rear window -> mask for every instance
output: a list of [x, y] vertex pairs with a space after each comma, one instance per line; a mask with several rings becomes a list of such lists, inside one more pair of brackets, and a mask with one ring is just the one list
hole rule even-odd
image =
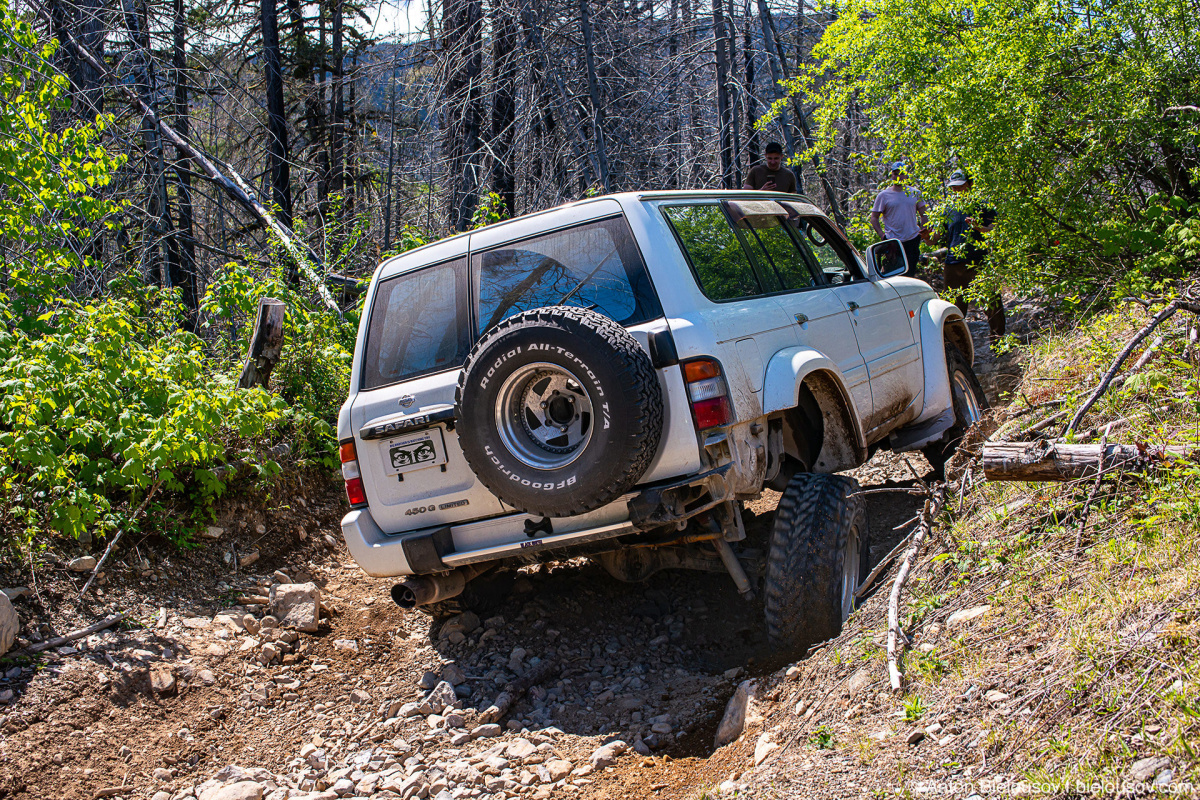
[[426, 374], [456, 367], [464, 360], [468, 348], [467, 293], [465, 282], [465, 258], [400, 275], [380, 282], [372, 308], [363, 367], [363, 389], [371, 389]]
[[663, 211], [685, 251], [704, 294], [711, 300], [731, 300], [761, 294], [762, 290], [749, 257], [741, 245], [723, 210], [716, 204], [665, 206]]
[[523, 311], [544, 306], [564, 305], [591, 308], [625, 326], [656, 319], [662, 313], [631, 232], [623, 217], [614, 217], [531, 238], [472, 255], [472, 268], [478, 288], [477, 336], [504, 319]]

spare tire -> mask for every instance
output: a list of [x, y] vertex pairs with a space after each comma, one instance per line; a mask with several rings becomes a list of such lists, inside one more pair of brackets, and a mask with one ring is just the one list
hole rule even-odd
[[455, 393], [460, 443], [465, 459], [480, 481], [502, 501], [524, 512], [545, 517], [571, 516], [602, 507], [629, 490], [644, 473], [658, 448], [663, 428], [663, 399], [658, 379], [647, 354], [629, 332], [607, 317], [587, 309], [557, 306], [529, 310], [506, 319], [484, 334], [469, 353]]

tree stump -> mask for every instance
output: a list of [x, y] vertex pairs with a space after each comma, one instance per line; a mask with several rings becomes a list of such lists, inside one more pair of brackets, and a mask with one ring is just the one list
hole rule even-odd
[[275, 298], [266, 297], [259, 300], [255, 326], [251, 338], [247, 357], [238, 384], [238, 388], [246, 389], [258, 385], [267, 388], [270, 374], [280, 357], [283, 344], [283, 327], [286, 314], [286, 304]]

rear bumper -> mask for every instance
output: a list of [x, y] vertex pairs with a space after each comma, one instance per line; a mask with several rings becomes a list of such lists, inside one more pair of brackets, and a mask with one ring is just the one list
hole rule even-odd
[[454, 525], [389, 535], [378, 526], [368, 507], [351, 511], [342, 520], [342, 533], [353, 558], [367, 574], [379, 577], [437, 573], [467, 565], [530, 555], [538, 552], [584, 545], [677, 523], [708, 510], [733, 497], [726, 479], [729, 464], [707, 473], [644, 488], [598, 510], [574, 517], [545, 520], [522, 513]]

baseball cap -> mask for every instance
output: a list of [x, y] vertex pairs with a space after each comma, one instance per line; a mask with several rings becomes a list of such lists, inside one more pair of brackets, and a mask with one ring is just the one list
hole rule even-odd
[[889, 169], [889, 173], [897, 170], [906, 170], [908, 166], [906, 162], [902, 160], [896, 161], [890, 164]]
[[971, 180], [968, 174], [962, 170], [955, 170], [950, 176], [947, 182], [947, 186], [952, 187], [963, 186]]

